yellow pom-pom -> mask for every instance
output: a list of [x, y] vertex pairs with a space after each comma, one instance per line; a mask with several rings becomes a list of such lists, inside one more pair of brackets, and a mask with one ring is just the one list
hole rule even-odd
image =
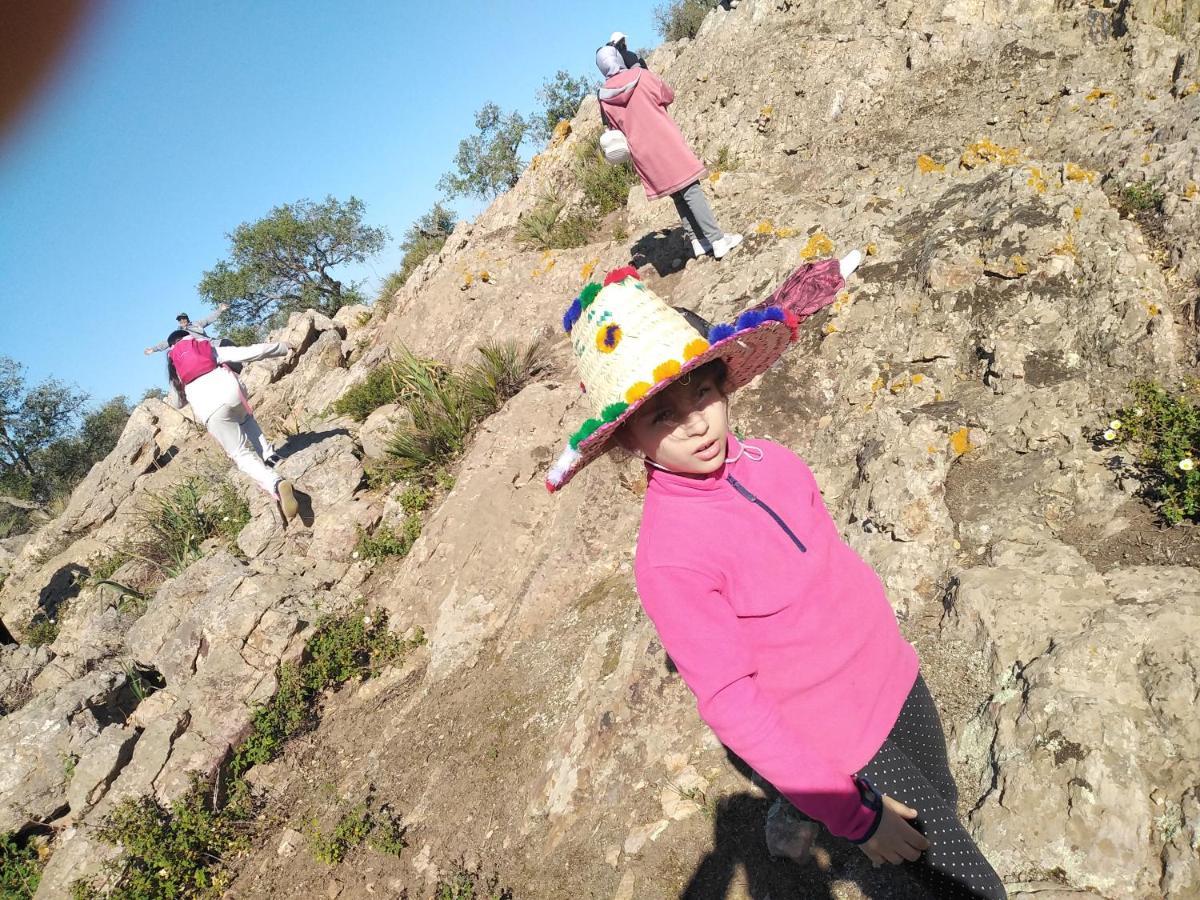
[[669, 360], [654, 368], [652, 373], [656, 383], [678, 375], [681, 369], [681, 364], [675, 360]]
[[646, 382], [637, 382], [625, 391], [625, 399], [627, 403], [631, 404], [635, 403], [643, 398], [651, 388], [650, 384]]
[[608, 323], [597, 330], [595, 337], [596, 348], [603, 353], [610, 353], [614, 351], [621, 340], [622, 334], [620, 326], [615, 323]]
[[683, 353], [685, 361], [689, 361], [705, 352], [710, 346], [707, 340], [697, 338], [689, 342], [685, 347]]

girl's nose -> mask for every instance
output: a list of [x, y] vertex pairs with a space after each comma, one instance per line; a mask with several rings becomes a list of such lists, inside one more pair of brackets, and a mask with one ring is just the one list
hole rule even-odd
[[701, 411], [699, 410], [693, 410], [684, 415], [681, 423], [684, 430], [689, 436], [697, 436], [704, 433], [707, 429], [707, 423]]

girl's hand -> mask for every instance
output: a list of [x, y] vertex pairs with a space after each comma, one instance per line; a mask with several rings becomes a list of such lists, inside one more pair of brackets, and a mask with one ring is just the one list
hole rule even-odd
[[919, 812], [884, 794], [882, 815], [877, 829], [871, 838], [860, 847], [876, 867], [882, 863], [898, 864], [905, 861], [916, 861], [924, 851], [930, 847], [930, 842], [915, 828], [906, 821], [917, 817]]

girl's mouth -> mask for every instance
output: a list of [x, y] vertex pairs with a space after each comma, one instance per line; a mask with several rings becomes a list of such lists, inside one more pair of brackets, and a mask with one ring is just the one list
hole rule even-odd
[[718, 441], [714, 439], [695, 452], [695, 456], [699, 459], [706, 462], [710, 461], [716, 457], [720, 449]]

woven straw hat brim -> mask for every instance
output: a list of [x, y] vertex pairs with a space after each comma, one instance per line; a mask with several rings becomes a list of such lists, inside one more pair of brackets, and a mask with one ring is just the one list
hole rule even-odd
[[656, 383], [642, 398], [631, 404], [618, 418], [601, 426], [576, 447], [579, 458], [565, 473], [555, 490], [562, 490], [579, 471], [611, 449], [612, 438], [617, 430], [648, 401], [687, 374], [715, 359], [724, 358], [728, 369], [725, 387], [727, 394], [734, 392], [771, 367], [785, 351], [792, 339], [791, 329], [783, 321], [767, 320], [752, 328], [741, 331], [712, 345], [705, 351], [682, 365], [677, 375]]

